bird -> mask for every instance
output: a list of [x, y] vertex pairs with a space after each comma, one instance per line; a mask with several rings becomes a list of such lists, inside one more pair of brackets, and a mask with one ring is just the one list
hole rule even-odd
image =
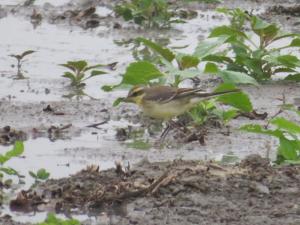
[[145, 115], [155, 119], [160, 119], [167, 122], [167, 127], [161, 135], [161, 141], [163, 140], [169, 131], [172, 126], [176, 125], [172, 119], [183, 114], [187, 112], [197, 105], [199, 102], [221, 95], [232, 93], [240, 92], [240, 89], [234, 89], [222, 91], [210, 92], [205, 92], [199, 88], [180, 88], [168, 86], [158, 85], [149, 87], [145, 86], [136, 86], [132, 87], [128, 93], [127, 97], [123, 99], [123, 102], [129, 103], [133, 103], [139, 106]]
[[181, 88], [166, 86], [154, 86], [150, 87], [138, 86], [134, 86], [128, 93], [127, 97], [124, 100], [124, 102], [137, 104], [142, 110], [144, 114], [152, 118], [159, 119], [166, 121], [185, 113], [202, 101], [213, 97], [230, 93], [240, 92], [240, 89], [234, 89], [222, 91], [212, 92], [205, 92], [199, 88]]

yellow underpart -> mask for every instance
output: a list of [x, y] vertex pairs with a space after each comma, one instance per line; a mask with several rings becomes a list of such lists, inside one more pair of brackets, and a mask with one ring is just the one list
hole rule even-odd
[[192, 99], [181, 99], [179, 100], [173, 100], [169, 102], [165, 103], [160, 103], [153, 101], [145, 101], [140, 105], [144, 113], [150, 117], [159, 119], [168, 120], [172, 118], [182, 114], [191, 109], [196, 103], [196, 101], [189, 101]]

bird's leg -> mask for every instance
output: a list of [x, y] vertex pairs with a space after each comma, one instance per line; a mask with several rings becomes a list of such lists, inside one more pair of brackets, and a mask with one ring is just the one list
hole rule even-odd
[[179, 124], [172, 120], [170, 120], [166, 123], [166, 127], [163, 131], [158, 142], [160, 146], [162, 145], [166, 137], [170, 131], [171, 129], [175, 128], [179, 130], [181, 132], [185, 134], [186, 132], [186, 131], [182, 129], [182, 128]]
[[154, 146], [160, 148], [164, 147], [163, 146], [163, 142], [164, 143], [166, 137], [171, 129], [172, 128], [168, 122], [166, 124], [166, 128], [165, 128], [160, 136], [159, 140], [155, 141], [155, 142]]
[[172, 127], [171, 126], [169, 122], [166, 124], [166, 127], [162, 133], [160, 137], [160, 140], [158, 140], [162, 143], [165, 139]]
[[162, 133], [160, 137], [160, 141], [163, 142], [166, 137], [171, 129], [176, 128], [182, 131], [183, 132], [181, 129], [181, 126], [174, 121], [173, 120], [169, 120], [166, 124], [167, 125], [163, 132]]

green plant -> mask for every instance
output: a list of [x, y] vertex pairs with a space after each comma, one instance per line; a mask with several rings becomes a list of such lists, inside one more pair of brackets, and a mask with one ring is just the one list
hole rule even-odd
[[[16, 141], [12, 150], [9, 151], [4, 154], [0, 154], [0, 186], [9, 187], [11, 186], [12, 182], [12, 180], [10, 179], [5, 179], [5, 176], [4, 176], [6, 173], [6, 176], [16, 176], [19, 178], [19, 182], [22, 177], [16, 170], [10, 167], [5, 166], [5, 163], [11, 159], [11, 158], [20, 156], [23, 152], [24, 150], [24, 146], [22, 142], [20, 141]], [[3, 191], [1, 187], [0, 192], [0, 205], [2, 201]]]
[[[110, 91], [115, 88], [130, 85], [135, 85], [158, 84], [156, 83], [165, 84], [169, 84], [173, 86], [177, 86], [184, 80], [200, 76], [201, 72], [198, 67], [202, 60], [193, 55], [184, 54], [172, 51], [171, 49], [162, 46], [145, 38], [137, 38], [136, 41], [141, 43], [154, 53], [152, 55], [153, 62], [146, 61], [144, 60], [132, 63], [128, 66], [121, 82], [116, 85], [101, 87], [106, 91]], [[225, 83], [244, 84], [257, 84], [257, 82], [251, 77], [244, 73], [226, 70], [222, 70], [217, 73], [218, 76], [222, 78]], [[219, 69], [215, 65], [209, 64], [205, 67], [205, 72], [216, 70]]]
[[222, 122], [227, 123], [228, 122], [238, 114], [238, 110], [234, 108], [226, 110], [222, 110], [217, 107], [216, 102], [215, 100], [210, 100], [206, 101], [200, 102], [198, 106], [190, 110], [189, 113], [195, 124], [200, 125], [204, 125], [207, 121], [212, 120], [218, 120]]
[[42, 169], [39, 169], [35, 174], [33, 171], [29, 171], [30, 176], [34, 178], [36, 183], [42, 181], [47, 180], [49, 178], [50, 174], [51, 173], [47, 172], [43, 167]]
[[3, 177], [3, 173], [7, 174], [8, 175], [15, 175], [19, 176], [19, 174], [17, 171], [10, 167], [5, 167], [4, 164], [11, 159], [11, 158], [20, 156], [24, 151], [24, 147], [23, 142], [19, 141], [16, 141], [12, 150], [9, 151], [2, 155], [1, 153], [0, 156], [0, 177]]
[[65, 219], [67, 220], [61, 219], [56, 217], [55, 214], [51, 213], [50, 212], [44, 222], [39, 223], [36, 225], [78, 225], [82, 224], [77, 220], [75, 219]]
[[[213, 74], [224, 73], [218, 69], [218, 65], [226, 66], [227, 71], [246, 74], [254, 78], [258, 81], [268, 80], [273, 76], [277, 74], [283, 74], [288, 75], [285, 80], [300, 80], [300, 75], [298, 71], [300, 65], [300, 61], [297, 56], [286, 51], [290, 49], [300, 48], [300, 38], [299, 34], [282, 32], [276, 24], [266, 22], [257, 16], [249, 14], [239, 9], [226, 9], [222, 8], [217, 11], [223, 13], [229, 17], [231, 21], [229, 25], [218, 26], [212, 30], [208, 39], [200, 43], [196, 49], [194, 55], [198, 57], [201, 61], [208, 61], [205, 72]], [[289, 44], [281, 44], [286, 42]]]
[[[88, 65], [87, 61], [81, 60], [79, 61], [69, 61], [65, 64], [59, 64], [62, 66], [70, 70], [72, 72], [65, 72], [63, 76], [64, 77], [70, 79], [71, 83], [71, 86], [77, 88], [81, 88], [85, 86], [85, 81], [93, 77], [101, 75], [106, 74], [106, 72], [99, 70], [95, 70], [97, 69], [106, 66], [101, 64], [93, 65]], [[85, 73], [89, 72], [90, 70], [90, 74], [88, 75]]]
[[148, 27], [169, 27], [173, 23], [183, 22], [181, 20], [174, 18], [175, 14], [174, 11], [170, 10], [168, 2], [165, 0], [131, 0], [130, 3], [125, 3], [117, 5], [114, 9], [115, 13], [123, 17], [125, 21], [133, 21], [134, 23]]
[[[245, 93], [233, 93], [229, 95], [220, 96], [215, 99], [200, 102], [198, 106], [190, 110], [189, 114], [193, 120], [197, 125], [202, 125], [207, 121], [211, 119], [220, 121], [223, 123], [227, 123], [232, 119], [237, 116], [240, 111], [248, 112], [252, 111], [252, 105], [248, 97]], [[233, 89], [236, 87], [234, 85], [225, 83], [218, 86], [215, 90], [216, 92]], [[232, 107], [225, 110], [220, 109], [217, 105], [218, 102], [226, 104], [232, 106]]]
[[[101, 88], [106, 91], [110, 91], [117, 88], [127, 87], [131, 85], [153, 85], [160, 84], [178, 86], [183, 81], [198, 76], [202, 73], [198, 68], [198, 66], [201, 61], [195, 56], [175, 52], [152, 41], [142, 38], [135, 39], [151, 50], [154, 55], [150, 58], [155, 58], [155, 65], [148, 61], [139, 61], [131, 63], [127, 68], [125, 74], [124, 74], [120, 83], [116, 85], [104, 86]], [[254, 84], [258, 83], [251, 77], [243, 73], [239, 73], [234, 71], [229, 71], [225, 70], [218, 73], [218, 74], [223, 80], [225, 84], [219, 87], [221, 89], [227, 90], [235, 88], [233, 84], [245, 83]], [[249, 111], [252, 110], [252, 106], [248, 97], [243, 93], [237, 93], [217, 98], [218, 100], [228, 104], [234, 104], [234, 107], [241, 108], [241, 110]], [[119, 98], [115, 101], [114, 105], [118, 104], [123, 100]], [[208, 69], [206, 66], [206, 72]]]
[[23, 63], [25, 62], [24, 57], [25, 57], [35, 52], [36, 51], [30, 50], [28, 50], [18, 55], [8, 55], [11, 57], [15, 58], [17, 61], [17, 72], [16, 79], [25, 79], [25, 76], [23, 75], [22, 68]]
[[[277, 149], [277, 156], [276, 163], [280, 164], [283, 163], [295, 163], [300, 164], [300, 141], [299, 137], [300, 131], [300, 126], [296, 123], [292, 121], [288, 120], [283, 117], [276, 116], [278, 117], [273, 118], [269, 120], [266, 126], [255, 124], [248, 124], [241, 127], [240, 129], [244, 131], [272, 136], [279, 140], [279, 145]], [[296, 112], [300, 117], [300, 111], [299, 111], [293, 107], [289, 106], [288, 107], [284, 106], [286, 110], [287, 109]], [[270, 128], [269, 125], [273, 125], [273, 128]]]
[[[154, 52], [142, 43], [140, 38], [136, 38], [136, 39], [123, 40], [115, 41], [114, 42], [116, 45], [124, 47], [129, 47], [130, 51], [131, 50], [133, 58], [137, 61], [148, 61], [154, 63], [159, 63], [159, 59], [157, 54], [153, 53]], [[163, 38], [159, 37], [161, 38], [153, 38], [153, 41], [151, 42], [154, 42], [161, 46], [166, 46], [170, 44], [170, 39], [168, 38]]]

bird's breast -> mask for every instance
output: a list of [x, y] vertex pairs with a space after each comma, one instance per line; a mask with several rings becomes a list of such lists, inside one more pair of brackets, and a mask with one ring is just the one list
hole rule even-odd
[[182, 114], [189, 110], [191, 107], [189, 103], [190, 102], [180, 101], [171, 101], [166, 103], [162, 103], [152, 102], [148, 101], [141, 105], [142, 108], [144, 113], [145, 114], [150, 117], [154, 118], [167, 120]]

